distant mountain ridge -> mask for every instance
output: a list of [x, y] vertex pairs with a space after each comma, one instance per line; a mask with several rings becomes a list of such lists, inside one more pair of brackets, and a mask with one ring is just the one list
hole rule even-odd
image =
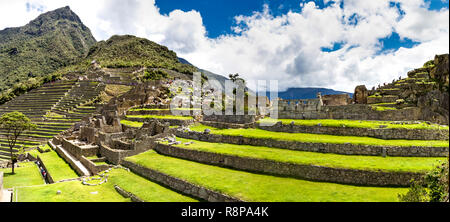
[[[353, 97], [353, 93], [351, 93], [340, 91], [336, 91], [332, 89], [324, 88], [289, 88], [288, 90], [280, 92], [278, 92], [278, 98], [287, 99], [312, 99], [317, 98], [317, 94], [320, 92], [323, 95], [328, 95], [345, 94], [349, 94], [350, 97]], [[269, 97], [270, 99], [270, 94]]]
[[90, 47], [94, 45], [96, 41], [88, 27], [83, 24], [78, 16], [67, 6], [42, 14], [23, 27], [7, 28], [0, 31], [0, 92], [10, 87], [14, 84], [28, 79], [34, 77], [39, 77], [53, 72], [60, 68], [76, 62], [87, 55]]

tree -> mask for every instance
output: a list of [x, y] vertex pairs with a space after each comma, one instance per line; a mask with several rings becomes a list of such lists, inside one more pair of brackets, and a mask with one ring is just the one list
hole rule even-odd
[[7, 135], [7, 139], [10, 150], [12, 166], [12, 174], [14, 174], [14, 165], [17, 161], [17, 157], [13, 153], [13, 149], [16, 145], [17, 139], [24, 131], [35, 129], [37, 126], [31, 122], [31, 120], [26, 116], [23, 113], [15, 111], [16, 112], [4, 113], [0, 118], [0, 128], [6, 131]]

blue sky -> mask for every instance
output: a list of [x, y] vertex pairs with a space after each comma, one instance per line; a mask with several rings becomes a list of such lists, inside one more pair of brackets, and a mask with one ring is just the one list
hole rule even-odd
[[436, 55], [449, 52], [449, 13], [448, 0], [257, 0], [68, 0], [26, 0], [4, 1], [0, 0], [0, 28], [23, 26], [43, 12], [68, 5], [90, 29], [97, 40], [105, 40], [114, 35], [128, 34], [143, 37], [166, 46], [198, 67], [226, 76], [231, 73], [239, 73], [245, 80], [278, 80], [281, 89], [292, 87], [321, 87], [344, 91], [352, 92], [357, 85], [365, 85], [369, 88], [396, 79], [400, 76], [405, 77], [408, 71], [421, 66]]
[[[185, 11], [195, 10], [200, 12], [209, 38], [216, 38], [221, 35], [234, 34], [231, 27], [235, 25], [234, 17], [240, 15], [250, 16], [256, 11], [262, 11], [264, 6], [267, 5], [274, 16], [285, 14], [290, 11], [297, 12], [301, 12], [300, 2], [310, 2], [307, 0], [302, 1], [290, 0], [213, 0], [197, 0], [193, 1], [179, 0], [156, 0], [156, 4], [162, 14], [167, 14], [177, 9]], [[379, 39], [383, 47], [379, 52], [390, 50], [395, 50], [401, 47], [410, 48], [420, 43], [407, 38], [400, 39], [398, 33], [394, 32], [389, 37]], [[428, 9], [438, 11], [444, 8], [449, 8], [449, 3], [441, 0], [426, 0], [429, 5]], [[343, 44], [338, 42], [331, 47], [321, 49], [326, 52], [331, 52], [341, 48]], [[331, 3], [324, 4], [323, 0], [314, 0], [320, 9]], [[400, 4], [391, 3], [398, 7]]]

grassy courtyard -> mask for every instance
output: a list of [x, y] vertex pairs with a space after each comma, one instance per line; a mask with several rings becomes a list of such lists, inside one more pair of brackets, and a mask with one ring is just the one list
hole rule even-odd
[[15, 167], [15, 174], [11, 174], [11, 168], [1, 169], [0, 170], [2, 172], [4, 172], [3, 185], [4, 188], [11, 188], [19, 186], [27, 186], [40, 185], [45, 183], [43, 178], [42, 177], [36, 164], [32, 162], [28, 162], [24, 163], [19, 163], [19, 167]]
[[330, 201], [341, 202], [347, 202], [352, 201], [361, 202], [365, 201], [370, 202], [387, 202], [398, 201], [397, 196], [400, 193], [405, 193], [408, 189], [400, 188], [365, 187], [318, 182], [314, 182], [302, 180], [257, 174], [240, 171], [208, 165], [180, 159], [160, 155], [153, 151], [149, 151], [132, 157], [126, 159], [140, 165], [178, 178], [206, 188], [248, 201], [269, 202], [326, 202]]
[[[131, 200], [123, 197], [115, 190], [114, 185], [118, 185], [127, 191], [132, 193], [147, 202], [192, 202], [197, 200], [184, 196], [143, 178], [131, 172], [121, 169], [114, 169], [108, 173], [109, 177], [106, 183], [96, 186], [90, 186], [84, 185], [79, 181], [74, 181], [37, 186], [27, 187], [20, 187], [16, 189], [14, 199], [20, 202], [128, 202]], [[61, 191], [61, 194], [57, 194], [57, 191]]]
[[368, 137], [346, 136], [339, 136], [320, 134], [295, 133], [275, 132], [252, 128], [246, 129], [221, 129], [199, 124], [190, 127], [190, 130], [202, 132], [206, 129], [210, 129], [212, 134], [215, 134], [231, 136], [241, 136], [251, 138], [272, 139], [282, 141], [292, 141], [310, 143], [323, 143], [342, 144], [349, 143], [359, 145], [401, 146], [406, 147], [416, 146], [431, 147], [449, 147], [449, 141], [421, 140], [386, 140]]
[[[187, 139], [176, 138], [183, 143], [174, 146], [187, 149], [236, 156], [249, 158], [253, 158], [271, 160], [279, 162], [322, 166], [326, 167], [352, 169], [360, 169], [377, 171], [377, 170], [397, 172], [401, 171], [406, 172], [418, 172], [431, 170], [440, 161], [446, 161], [445, 157], [440, 158], [416, 157], [387, 157], [385, 158], [377, 156], [357, 156], [347, 155], [329, 154], [310, 152], [296, 151], [258, 146], [240, 145], [220, 143], [213, 143]], [[193, 144], [185, 145], [188, 142], [194, 142]]]

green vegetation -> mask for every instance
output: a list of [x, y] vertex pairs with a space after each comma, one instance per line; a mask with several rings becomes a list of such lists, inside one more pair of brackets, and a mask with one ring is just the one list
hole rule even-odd
[[381, 111], [394, 110], [398, 110], [395, 108], [391, 107], [379, 106], [371, 105], [372, 109], [376, 111]]
[[[128, 202], [131, 200], [121, 196], [114, 188], [114, 185], [118, 185], [124, 189], [135, 194], [135, 195], [144, 200], [150, 202], [185, 202], [196, 201], [194, 199], [184, 196], [145, 179], [135, 174], [122, 169], [115, 169], [108, 173], [109, 177], [106, 183], [96, 186], [90, 186], [84, 185], [79, 181], [75, 181], [52, 184], [43, 186], [23, 187], [16, 188], [15, 196], [18, 200], [18, 202]], [[57, 194], [58, 189], [62, 194]]]
[[137, 128], [141, 128], [143, 125], [143, 123], [142, 122], [138, 122], [126, 120], [121, 120], [121, 122], [120, 120], [121, 124], [131, 127]]
[[11, 169], [9, 168], [4, 169], [0, 169], [0, 171], [4, 172], [3, 184], [4, 188], [11, 188], [19, 186], [28, 186], [44, 184], [44, 180], [41, 175], [39, 170], [35, 163], [31, 162], [28, 162], [24, 163], [19, 163], [19, 167], [16, 168], [16, 172], [15, 174], [11, 174]]
[[14, 166], [17, 161], [17, 156], [13, 153], [13, 149], [14, 149], [18, 140], [18, 137], [22, 135], [26, 131], [35, 129], [37, 126], [31, 122], [31, 120], [22, 113], [15, 111], [16, 112], [4, 113], [0, 118], [0, 129], [6, 130], [6, 136], [10, 150], [10, 154], [12, 165], [12, 174], [14, 174]]
[[[185, 149], [195, 150], [237, 156], [251, 158], [264, 159], [276, 161], [280, 162], [320, 166], [336, 168], [355, 169], [391, 171], [396, 172], [400, 171], [405, 172], [420, 172], [430, 170], [440, 161], [444, 161], [446, 158], [407, 157], [386, 157], [386, 158], [375, 156], [361, 156], [343, 155], [296, 151], [258, 146], [240, 145], [204, 142], [180, 138], [176, 138], [183, 143], [175, 146]], [[187, 146], [183, 144], [189, 142], [195, 142]]]
[[355, 201], [367, 201], [371, 202], [386, 201], [397, 201], [397, 193], [405, 193], [407, 189], [397, 188], [362, 187], [329, 183], [313, 182], [303, 180], [250, 173], [193, 162], [189, 161], [160, 155], [151, 150], [136, 156], [125, 158], [128, 160], [136, 163], [140, 165], [178, 178], [206, 188], [248, 201], [269, 202], [319, 202], [336, 201], [340, 202]]
[[89, 51], [88, 58], [91, 60], [95, 59], [101, 66], [111, 68], [139, 67], [156, 68], [162, 68], [187, 74], [191, 74], [197, 70], [196, 68], [190, 65], [180, 63], [175, 52], [171, 51], [167, 47], [159, 45], [149, 40], [129, 35], [120, 36], [116, 35], [105, 41], [101, 41], [94, 45]]
[[190, 130], [202, 132], [206, 129], [210, 129], [212, 134], [226, 135], [231, 136], [241, 136], [251, 138], [272, 139], [282, 141], [293, 141], [309, 143], [324, 143], [343, 144], [347, 143], [363, 145], [398, 146], [402, 146], [406, 147], [415, 146], [438, 147], [449, 147], [448, 141], [420, 140], [386, 140], [367, 137], [347, 136], [339, 136], [319, 134], [295, 133], [275, 132], [252, 128], [246, 129], [220, 129], [199, 124], [190, 127]]
[[[82, 24], [77, 15], [68, 8], [63, 8], [43, 14], [23, 27], [0, 30], [0, 91], [3, 95], [0, 99], [0, 104], [8, 100], [8, 95], [16, 94], [20, 91], [26, 91], [36, 87], [47, 81], [45, 76], [49, 77], [53, 79], [57, 77], [56, 72], [54, 76], [48, 75], [65, 66], [76, 63], [80, 57], [84, 56], [96, 41], [87, 27]], [[11, 90], [17, 92], [11, 94]]]
[[[133, 108], [128, 111], [169, 111], [172, 109], [159, 109], [143, 108]], [[202, 109], [196, 108], [177, 108], [173, 110], [182, 111], [197, 111]]]
[[159, 80], [169, 78], [169, 74], [163, 70], [157, 69], [154, 69], [150, 70], [146, 70], [144, 73], [143, 79], [146, 80]]
[[436, 167], [426, 174], [422, 180], [413, 182], [409, 191], [405, 194], [400, 194], [399, 197], [400, 200], [406, 202], [449, 202], [449, 164], [448, 159], [443, 163], [442, 163]]
[[313, 126], [317, 126], [320, 124], [321, 126], [336, 127], [362, 128], [380, 128], [380, 126], [386, 126], [386, 128], [394, 128], [417, 129], [430, 129], [449, 130], [449, 126], [443, 126], [436, 124], [430, 124], [425, 122], [417, 123], [412, 124], [407, 122], [403, 122], [383, 121], [378, 121], [356, 120], [347, 120], [325, 119], [310, 120], [288, 119], [278, 119], [264, 118], [266, 119], [259, 120], [258, 123], [274, 123], [280, 121], [284, 124], [291, 124], [293, 121], [295, 125]]
[[157, 115], [128, 115], [125, 117], [135, 119], [168, 119], [185, 120], [192, 120], [193, 118], [194, 117], [188, 116], [182, 116], [164, 115], [165, 116]]
[[423, 68], [431, 68], [435, 67], [434, 60], [431, 60], [427, 62], [423, 65]]
[[42, 153], [34, 153], [31, 155], [39, 155], [39, 156], [43, 162], [47, 169], [49, 174], [50, 174], [55, 182], [60, 181], [66, 179], [71, 179], [80, 177], [76, 174], [76, 173], [70, 166], [70, 165], [63, 160], [55, 151], [51, 150], [49, 146], [47, 145], [46, 145], [41, 148], [46, 149], [50, 149], [50, 152]]

